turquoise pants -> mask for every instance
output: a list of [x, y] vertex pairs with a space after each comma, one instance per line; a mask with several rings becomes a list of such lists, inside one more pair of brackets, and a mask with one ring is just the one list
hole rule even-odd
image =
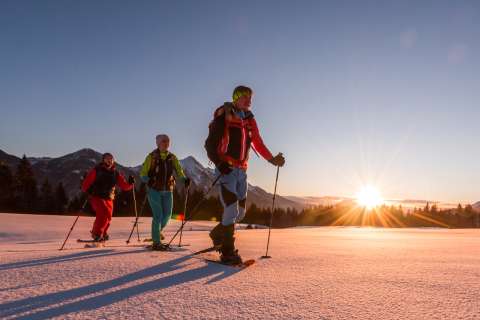
[[148, 193], [148, 199], [152, 212], [153, 217], [152, 222], [151, 231], [153, 243], [160, 243], [160, 231], [163, 230], [168, 223], [170, 219], [172, 214], [173, 204], [173, 193], [169, 191], [157, 191], [149, 188]]

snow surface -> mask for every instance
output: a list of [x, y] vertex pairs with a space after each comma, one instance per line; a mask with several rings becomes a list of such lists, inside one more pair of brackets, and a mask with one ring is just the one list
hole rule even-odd
[[[208, 231], [213, 222], [188, 223], [183, 241], [192, 245], [175, 252], [153, 252], [144, 250], [134, 237], [129, 247], [125, 245], [132, 223], [132, 218], [114, 218], [111, 228], [112, 239], [104, 249], [84, 249], [75, 240], [80, 237], [86, 238], [93, 218], [81, 217], [64, 251], [57, 251], [76, 217], [0, 214], [0, 319], [302, 319], [480, 319], [480, 230], [343, 228], [339, 227], [305, 228], [273, 230], [270, 251], [272, 259], [258, 260], [256, 264], [243, 270], [206, 262], [190, 255], [191, 251], [208, 247]], [[244, 258], [257, 258], [264, 254], [267, 230], [239, 230], [237, 238], [238, 247]], [[143, 218], [140, 227], [142, 239], [148, 236], [149, 218]], [[173, 221], [168, 230], [167, 236], [175, 230], [179, 222]]]

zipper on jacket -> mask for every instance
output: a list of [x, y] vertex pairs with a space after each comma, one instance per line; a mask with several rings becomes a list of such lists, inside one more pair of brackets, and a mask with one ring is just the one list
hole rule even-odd
[[244, 120], [242, 118], [241, 121], [241, 148], [240, 161], [243, 161], [245, 157], [246, 141], [246, 137]]

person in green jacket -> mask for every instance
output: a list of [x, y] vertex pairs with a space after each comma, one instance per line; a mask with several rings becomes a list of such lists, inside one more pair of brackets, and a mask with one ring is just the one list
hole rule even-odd
[[161, 243], [161, 232], [168, 223], [172, 215], [173, 203], [173, 192], [175, 185], [175, 181], [174, 172], [178, 178], [182, 179], [186, 188], [190, 186], [190, 179], [184, 173], [179, 161], [175, 155], [168, 151], [170, 144], [170, 140], [168, 136], [164, 134], [159, 134], [156, 138], [157, 149], [148, 154], [143, 164], [140, 174], [141, 180], [147, 184], [147, 194], [153, 217], [152, 222], [151, 231], [153, 244], [152, 245], [152, 250], [161, 250], [165, 249], [165, 245]]

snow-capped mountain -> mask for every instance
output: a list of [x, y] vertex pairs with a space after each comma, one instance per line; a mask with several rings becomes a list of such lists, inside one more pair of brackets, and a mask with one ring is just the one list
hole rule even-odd
[[[180, 161], [186, 175], [191, 178], [195, 186], [202, 189], [203, 193], [207, 191], [216, 178], [214, 169], [207, 167], [205, 167], [193, 157], [190, 156]], [[248, 184], [248, 203], [254, 203], [260, 207], [271, 207], [272, 203], [272, 194], [259, 187]], [[301, 209], [305, 207], [302, 204], [291, 200], [281, 196], [276, 196], [276, 207], [283, 208], [292, 208]], [[218, 195], [217, 189], [215, 188], [212, 194]]]
[[188, 156], [187, 158], [180, 160], [182, 167], [184, 170], [186, 175], [192, 179], [192, 181], [197, 187], [202, 188], [203, 191], [207, 191], [209, 187], [214, 180], [215, 176], [214, 169], [209, 168], [205, 167], [192, 156]]
[[[39, 185], [47, 178], [52, 185], [62, 182], [69, 197], [73, 197], [79, 193], [80, 184], [82, 175], [92, 168], [97, 163], [101, 161], [101, 153], [88, 148], [85, 148], [58, 158], [36, 157], [32, 157], [28, 158], [32, 166], [36, 178]], [[205, 167], [192, 156], [188, 156], [180, 161], [186, 175], [192, 179], [192, 184], [193, 188], [198, 188], [205, 192], [208, 190], [215, 179], [215, 174], [212, 168]], [[272, 195], [261, 188], [253, 185], [249, 185], [248, 203], [254, 203], [259, 207], [271, 207]], [[276, 201], [276, 206], [280, 208], [291, 208], [302, 209], [304, 204], [296, 202], [281, 196], [277, 196]], [[13, 173], [21, 158], [6, 153], [0, 150], [0, 161], [3, 161], [12, 168]], [[117, 163], [117, 168], [126, 176], [132, 174], [139, 180], [140, 165], [133, 167], [127, 167]], [[215, 195], [219, 195], [216, 187], [211, 194]]]
[[[193, 156], [189, 156], [184, 159], [179, 160], [182, 167], [186, 175], [192, 180], [192, 184], [194, 188], [200, 189], [204, 192], [208, 190], [210, 185], [212, 184], [215, 179], [214, 174], [214, 170], [207, 167], [207, 168], [203, 167]], [[128, 169], [133, 171], [137, 177], [139, 175], [142, 165], [139, 165], [134, 167], [129, 167]]]

